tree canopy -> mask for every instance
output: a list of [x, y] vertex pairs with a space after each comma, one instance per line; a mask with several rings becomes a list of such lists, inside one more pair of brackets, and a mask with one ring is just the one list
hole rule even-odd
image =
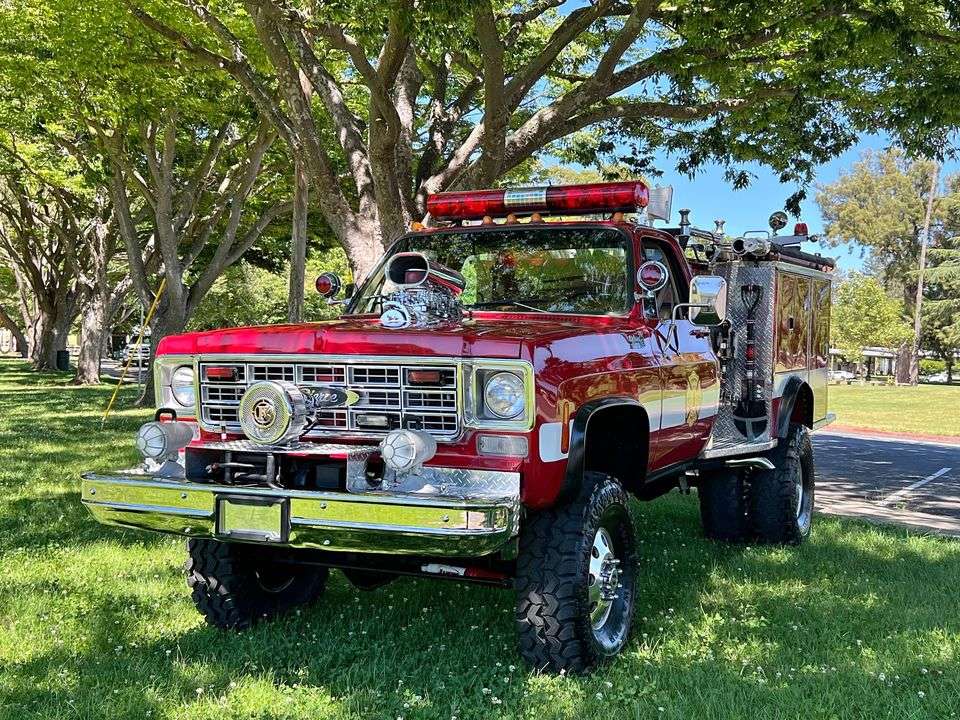
[[831, 345], [849, 360], [862, 360], [864, 347], [897, 348], [912, 336], [911, 326], [903, 319], [903, 303], [888, 296], [876, 278], [855, 274], [844, 281], [836, 288], [831, 315]]
[[887, 130], [915, 151], [942, 152], [948, 128], [957, 126], [960, 89], [957, 16], [939, 3], [724, 2], [717, 4], [600, 0], [582, 4], [553, 0], [443, 2], [336, 0], [331, 2], [246, 0], [242, 3], [136, 1], [133, 14], [181, 53], [231, 75], [310, 169], [320, 209], [357, 270], [367, 270], [383, 245], [424, 213], [426, 195], [439, 190], [488, 186], [546, 150], [585, 164], [615, 160], [651, 173], [653, 152], [664, 148], [677, 154], [679, 169], [692, 173], [709, 161], [724, 164], [735, 185], [749, 181], [739, 164], [755, 160], [773, 167], [784, 181], [809, 182], [815, 165], [848, 148], [862, 130]]
[[[869, 152], [835, 182], [819, 188], [817, 199], [825, 219], [825, 240], [834, 245], [851, 245], [869, 253], [866, 266], [882, 283], [888, 294], [902, 298], [903, 311], [912, 316], [915, 311], [920, 250], [925, 211], [935, 164], [928, 160], [911, 160], [900, 150], [889, 150], [882, 153]], [[938, 187], [932, 208], [932, 219], [921, 315], [921, 347], [951, 362], [955, 352], [960, 352], [960, 198], [960, 176], [947, 178], [944, 189]]]
[[[648, 0], [290, 0], [8, 0], [0, 4], [0, 152], [8, 161], [0, 170], [9, 197], [31, 196], [31, 210], [60, 208], [40, 198], [43, 193], [83, 200], [76, 227], [98, 227], [99, 249], [63, 283], [50, 283], [68, 325], [82, 311], [84, 328], [105, 327], [127, 291], [148, 307], [164, 283], [153, 339], [185, 328], [227, 269], [247, 257], [268, 258], [293, 235], [297, 259], [290, 274], [299, 289], [307, 211], [314, 237], [332, 232], [358, 277], [368, 271], [387, 244], [424, 216], [428, 193], [590, 173], [658, 175], [654, 158], [667, 151], [681, 172], [694, 174], [708, 163], [720, 163], [735, 187], [750, 182], [747, 163], [767, 164], [787, 186], [785, 206], [795, 209], [818, 164], [850, 147], [862, 131], [885, 131], [911, 155], [950, 153], [950, 131], [960, 124], [960, 17], [952, 4], [930, 0], [906, 4], [879, 0], [697, 3]], [[35, 296], [25, 272], [17, 272], [18, 297]], [[0, 322], [14, 328], [17, 314], [0, 304]], [[27, 177], [35, 186], [8, 191]], [[10, 211], [2, 231], [12, 238]]]

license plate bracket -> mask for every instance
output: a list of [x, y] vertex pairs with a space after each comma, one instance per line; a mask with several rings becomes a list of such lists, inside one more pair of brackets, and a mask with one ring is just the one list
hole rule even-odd
[[287, 543], [289, 538], [290, 519], [289, 500], [284, 498], [255, 497], [240, 495], [220, 495], [217, 499], [217, 534], [230, 539], [271, 543]]

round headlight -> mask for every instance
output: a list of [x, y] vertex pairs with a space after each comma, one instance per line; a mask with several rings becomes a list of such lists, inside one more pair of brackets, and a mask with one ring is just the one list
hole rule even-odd
[[193, 368], [189, 366], [181, 366], [176, 369], [173, 374], [171, 380], [171, 388], [174, 399], [183, 407], [192, 407], [195, 405], [194, 372]]
[[503, 419], [512, 419], [521, 414], [525, 408], [525, 401], [524, 384], [521, 378], [510, 372], [498, 372], [487, 379], [484, 391], [484, 401], [486, 409], [496, 416]]

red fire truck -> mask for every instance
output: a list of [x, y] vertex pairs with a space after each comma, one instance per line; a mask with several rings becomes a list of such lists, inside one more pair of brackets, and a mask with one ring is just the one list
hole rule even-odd
[[418, 227], [392, 244], [376, 269], [340, 301], [341, 281], [329, 273], [318, 278], [318, 290], [345, 309], [337, 321], [198, 332], [163, 338], [154, 361], [158, 414], [136, 434], [144, 465], [137, 469], [84, 475], [81, 499], [99, 522], [188, 536], [187, 578], [196, 606], [214, 626], [237, 629], [320, 596], [331, 568], [339, 568], [358, 589], [373, 589], [403, 574], [466, 580], [514, 588], [520, 652], [535, 667], [579, 673], [618, 653], [627, 643], [639, 591], [629, 497], [650, 500], [674, 489], [697, 489], [705, 534], [717, 540], [797, 544], [811, 533], [814, 469], [809, 432], [829, 421], [826, 406], [831, 260], [799, 250], [806, 228], [782, 236], [786, 215], [771, 215], [771, 230], [732, 237], [691, 227], [685, 210], [676, 229], [654, 229], [650, 217], [665, 214], [659, 193], [638, 182], [438, 194], [427, 201], [434, 227]]

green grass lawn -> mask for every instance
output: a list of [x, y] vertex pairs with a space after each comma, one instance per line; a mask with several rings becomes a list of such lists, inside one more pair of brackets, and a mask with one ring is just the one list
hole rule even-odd
[[[586, 678], [541, 676], [524, 668], [514, 648], [510, 591], [406, 579], [371, 593], [358, 593], [337, 573], [319, 604], [237, 635], [206, 628], [190, 602], [181, 571], [184, 549], [181, 539], [99, 526], [78, 503], [78, 475], [84, 469], [121, 467], [134, 462], [130, 434], [150, 413], [125, 408], [100, 431], [100, 416], [111, 389], [71, 388], [65, 375], [35, 376], [19, 362], [0, 361], [0, 714], [0, 719], [225, 718], [656, 718], [952, 718], [960, 709], [960, 543], [819, 517], [812, 541], [800, 549], [725, 547], [701, 539], [695, 498], [675, 495], [635, 507], [641, 553], [641, 585], [634, 636], [625, 654], [610, 666]], [[122, 393], [122, 407], [129, 408], [135, 388]]]
[[960, 385], [921, 385], [914, 387], [851, 385], [832, 385], [827, 389], [830, 411], [836, 413], [840, 424], [872, 429], [956, 436], [960, 436]]

